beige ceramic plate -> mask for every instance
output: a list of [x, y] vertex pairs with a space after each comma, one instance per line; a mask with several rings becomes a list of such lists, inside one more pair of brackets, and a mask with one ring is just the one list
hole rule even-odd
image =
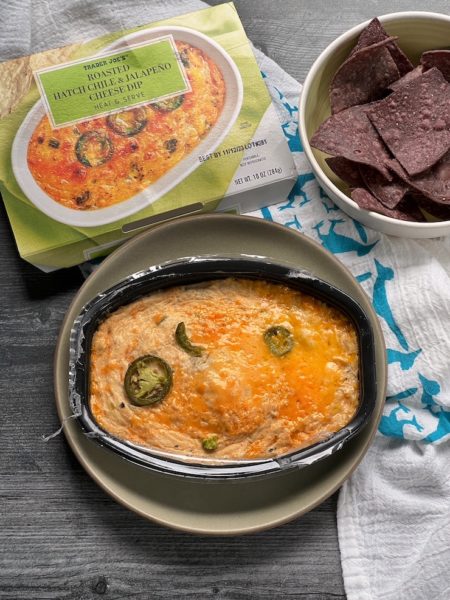
[[361, 433], [336, 454], [306, 468], [273, 478], [250, 481], [207, 483], [161, 475], [130, 463], [85, 437], [77, 423], [71, 420], [66, 423], [65, 432], [69, 443], [82, 465], [95, 481], [116, 500], [141, 515], [164, 525], [199, 534], [233, 535], [257, 531], [279, 525], [303, 514], [330, 496], [351, 473], [362, 459], [375, 433], [385, 399], [386, 370], [384, 341], [377, 318], [363, 290], [343, 265], [316, 242], [288, 228], [255, 218], [218, 214], [211, 214], [186, 218], [160, 225], [131, 240], [107, 258], [81, 288], [71, 304], [62, 327], [55, 355], [55, 391], [57, 407], [60, 419], [70, 415], [68, 400], [68, 347], [71, 324], [83, 305], [94, 296], [134, 272], [165, 261], [187, 256], [206, 254], [235, 255], [240, 253], [264, 256], [308, 270], [345, 291], [360, 303], [370, 317], [375, 334], [378, 393], [376, 407], [370, 422]]

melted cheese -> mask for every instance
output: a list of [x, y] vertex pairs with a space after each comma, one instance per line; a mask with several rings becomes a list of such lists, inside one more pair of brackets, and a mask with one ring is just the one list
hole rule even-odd
[[[142, 107], [147, 121], [143, 129], [131, 136], [119, 135], [108, 124], [106, 116], [74, 125], [53, 130], [47, 116], [43, 117], [33, 133], [29, 143], [27, 156], [29, 169], [39, 186], [52, 198], [68, 208], [80, 210], [93, 210], [103, 208], [130, 198], [156, 181], [179, 162], [199, 144], [219, 118], [225, 99], [225, 85], [222, 74], [217, 66], [202, 50], [185, 43], [177, 42], [177, 47], [186, 65], [186, 73], [193, 91], [184, 94], [184, 101], [177, 109], [167, 112], [155, 109], [151, 104]], [[113, 155], [105, 162], [96, 166], [87, 166], [78, 160], [76, 149], [81, 135], [94, 131], [107, 139]]]
[[[92, 412], [99, 425], [114, 436], [147, 447], [193, 456], [205, 456], [201, 441], [212, 433], [218, 436], [218, 447], [213, 455], [218, 458], [243, 459], [277, 456], [314, 443], [345, 426], [355, 414], [359, 400], [357, 336], [352, 322], [336, 309], [312, 297], [284, 286], [267, 282], [235, 279], [225, 279], [192, 286], [176, 287], [152, 294], [118, 310], [101, 323], [94, 336], [92, 346], [90, 404]], [[162, 402], [146, 407], [137, 407], [130, 403], [124, 390], [124, 377], [129, 364], [138, 357], [153, 353], [164, 359], [173, 369], [173, 388]], [[271, 353], [262, 335], [273, 325], [282, 325], [294, 335], [294, 347], [288, 354], [278, 358]], [[206, 348], [201, 357], [191, 356], [176, 344], [174, 334], [177, 324], [184, 321], [191, 343]]]

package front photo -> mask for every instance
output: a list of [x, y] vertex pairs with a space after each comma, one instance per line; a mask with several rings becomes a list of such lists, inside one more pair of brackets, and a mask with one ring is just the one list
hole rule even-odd
[[0, 190], [20, 254], [25, 260], [45, 270], [71, 266], [106, 254], [135, 234], [156, 223], [187, 214], [206, 211], [249, 212], [285, 198], [295, 181], [295, 168], [278, 119], [251, 48], [233, 4], [229, 3], [105, 36], [79, 44], [48, 51], [0, 64], [0, 79], [3, 99], [0, 103]]

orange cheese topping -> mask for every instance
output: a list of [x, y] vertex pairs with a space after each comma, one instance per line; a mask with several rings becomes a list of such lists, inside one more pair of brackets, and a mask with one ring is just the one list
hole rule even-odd
[[[218, 445], [212, 456], [219, 458], [244, 459], [277, 456], [319, 441], [348, 423], [356, 411], [359, 400], [357, 336], [352, 322], [338, 310], [312, 297], [284, 286], [267, 282], [236, 279], [226, 279], [185, 287], [176, 287], [155, 293], [117, 310], [100, 325], [94, 336], [91, 354], [91, 376], [90, 405], [94, 417], [102, 428], [117, 437], [146, 447], [193, 456], [207, 456], [201, 441], [212, 434], [217, 435]], [[128, 399], [124, 389], [124, 377], [129, 364], [136, 358], [152, 353], [165, 360], [173, 369], [173, 383], [169, 394], [159, 403], [145, 407], [134, 406]], [[276, 325], [286, 328], [293, 336], [293, 349], [283, 356], [274, 356], [264, 340], [264, 331]], [[184, 322], [191, 342], [205, 349], [200, 357], [191, 356], [176, 343], [174, 332], [179, 322]]]
[[47, 116], [43, 117], [33, 133], [29, 143], [27, 157], [29, 169], [39, 186], [54, 200], [69, 208], [79, 210], [93, 210], [103, 208], [130, 198], [149, 186], [177, 164], [199, 144], [219, 118], [225, 101], [225, 83], [220, 69], [203, 51], [184, 42], [176, 42], [177, 48], [180, 53], [192, 91], [179, 97], [170, 110], [158, 110], [156, 103], [119, 113], [119, 126], [111, 127], [111, 118], [101, 117], [73, 125], [53, 130]]

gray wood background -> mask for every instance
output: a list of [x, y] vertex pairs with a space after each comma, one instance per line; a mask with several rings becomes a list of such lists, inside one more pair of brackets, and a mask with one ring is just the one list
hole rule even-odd
[[[340, 562], [336, 526], [336, 495], [302, 518], [274, 530], [240, 538], [203, 538], [175, 532], [146, 521], [112, 501], [83, 471], [62, 436], [47, 444], [41, 442], [41, 435], [55, 430], [58, 425], [52, 391], [52, 361], [57, 336], [65, 311], [83, 280], [76, 268], [45, 275], [19, 258], [2, 204], [0, 210], [0, 397], [1, 407], [0, 430], [0, 599], [95, 599], [101, 597], [119, 600], [129, 598], [160, 599], [218, 598], [330, 600], [345, 597]], [[236, 5], [250, 39], [294, 77], [302, 81], [315, 58], [335, 37], [350, 27], [376, 15], [403, 10], [428, 10], [450, 13], [450, 2], [442, 0], [424, 2], [400, 0], [341, 1], [317, 0], [235, 0]]]

